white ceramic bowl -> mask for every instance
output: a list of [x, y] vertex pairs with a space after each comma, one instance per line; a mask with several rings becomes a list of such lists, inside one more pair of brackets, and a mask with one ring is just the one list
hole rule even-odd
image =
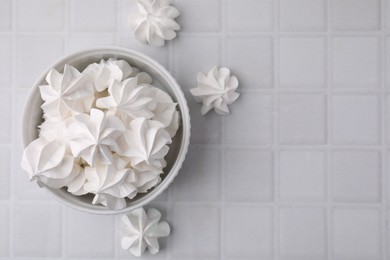
[[132, 200], [128, 202], [126, 208], [119, 210], [112, 210], [100, 205], [91, 205], [92, 195], [75, 196], [63, 189], [52, 189], [46, 186], [43, 186], [61, 202], [73, 208], [90, 213], [101, 214], [116, 214], [128, 212], [149, 203], [166, 189], [174, 179], [182, 165], [188, 149], [190, 136], [190, 118], [187, 103], [183, 93], [176, 81], [166, 69], [154, 60], [138, 52], [128, 49], [113, 47], [97, 47], [75, 53], [58, 60], [45, 71], [41, 75], [34, 85], [27, 99], [24, 112], [22, 129], [23, 137], [23, 143], [25, 147], [38, 137], [38, 130], [37, 126], [42, 122], [42, 116], [43, 112], [41, 108], [43, 101], [40, 96], [38, 86], [45, 84], [45, 77], [52, 67], [62, 72], [65, 64], [69, 64], [82, 71], [89, 63], [98, 62], [102, 59], [115, 58], [125, 60], [131, 64], [150, 74], [153, 78], [156, 85], [168, 93], [178, 105], [178, 109], [180, 113], [180, 127], [170, 146], [170, 150], [167, 156], [167, 166], [164, 170], [163, 178], [161, 183], [147, 193], [143, 194], [139, 194]]

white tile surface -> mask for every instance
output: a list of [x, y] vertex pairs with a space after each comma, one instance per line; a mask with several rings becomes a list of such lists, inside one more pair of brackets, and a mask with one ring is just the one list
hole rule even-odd
[[225, 197], [227, 201], [236, 202], [249, 202], [270, 201], [273, 199], [274, 175], [274, 163], [272, 151], [246, 148], [227, 148], [226, 153], [226, 170], [225, 174], [226, 182]]
[[279, 4], [280, 14], [280, 29], [288, 31], [321, 31], [325, 29], [326, 0], [280, 0]]
[[280, 83], [281, 87], [310, 88], [315, 88], [324, 87], [325, 81], [325, 69], [326, 65], [325, 61], [326, 53], [325, 38], [314, 37], [306, 38], [300, 37], [298, 38], [284, 37], [280, 39], [280, 62], [279, 60], [280, 68]]
[[380, 259], [381, 251], [381, 238], [380, 234], [381, 230], [380, 219], [380, 215], [378, 209], [348, 209], [338, 208], [333, 211], [333, 230], [332, 228], [333, 248], [332, 252], [333, 256], [333, 259]]
[[283, 94], [279, 96], [279, 122], [280, 126], [279, 139], [280, 143], [285, 144], [322, 144], [326, 142], [326, 100], [324, 95], [310, 94]]
[[279, 166], [280, 164], [280, 198], [284, 201], [324, 201], [326, 194], [326, 175], [327, 171], [326, 160], [326, 154], [324, 151], [308, 150], [297, 150], [282, 150], [279, 157], [280, 159]]
[[[272, 245], [273, 237], [272, 233], [273, 225], [272, 218], [273, 220], [272, 211], [270, 208], [263, 208], [256, 206], [249, 207], [241, 206], [229, 207], [226, 210], [226, 254], [227, 258], [239, 259], [248, 258], [268, 259], [272, 257]], [[245, 234], [245, 238], [239, 235], [237, 234]]]
[[325, 259], [327, 254], [326, 249], [326, 217], [325, 210], [322, 208], [282, 208], [280, 211], [280, 234], [281, 240], [280, 253], [281, 259]]
[[332, 0], [332, 12], [333, 28], [336, 30], [360, 30], [364, 31], [369, 30], [378, 30], [380, 23], [380, 0]]
[[372, 37], [334, 37], [332, 41], [332, 80], [333, 86], [337, 88], [375, 88], [379, 87], [379, 66], [380, 62], [379, 43], [379, 39]]
[[[0, 0], [0, 118], [2, 123], [0, 133], [1, 176], [0, 189], [0, 259], [127, 259], [131, 256], [119, 246], [120, 237], [114, 228], [119, 224], [117, 216], [105, 217], [90, 215], [63, 208], [46, 192], [28, 181], [27, 174], [20, 169], [21, 147], [21, 120], [25, 98], [37, 76], [57, 58], [77, 50], [98, 45], [113, 45], [138, 50], [157, 60], [175, 76], [185, 92], [189, 105], [192, 125], [191, 150], [183, 168], [172, 186], [152, 204], [163, 212], [163, 218], [171, 224], [172, 236], [161, 240], [161, 253], [155, 256], [146, 255], [144, 259], [182, 259], [349, 260], [390, 259], [389, 205], [390, 191], [390, 105], [389, 95], [390, 81], [390, 0], [177, 0], [173, 2], [182, 13], [178, 20], [183, 27], [177, 38], [162, 48], [146, 46], [137, 42], [127, 24], [128, 15], [138, 9], [134, 0]], [[241, 96], [231, 107], [231, 116], [221, 117], [212, 112], [203, 117], [200, 113], [200, 106], [189, 94], [189, 89], [196, 86], [196, 73], [206, 73], [215, 65], [228, 66], [239, 79]]]
[[334, 151], [332, 155], [332, 184], [333, 200], [341, 202], [375, 202], [379, 201], [381, 191], [380, 187], [381, 175], [381, 164], [380, 153], [377, 151], [352, 151], [344, 150], [342, 151]]
[[332, 125], [333, 142], [337, 144], [377, 144], [380, 140], [380, 129], [379, 100], [377, 96], [373, 95], [335, 95], [332, 99], [332, 116], [333, 120]]
[[43, 257], [47, 256], [52, 257], [56, 257], [61, 256], [62, 234], [62, 210], [58, 203], [38, 203], [15, 203], [13, 224], [14, 240], [14, 255], [21, 257]]
[[65, 4], [64, 0], [16, 0], [17, 8], [17, 28], [21, 31], [59, 31], [64, 30], [65, 19], [65, 10], [64, 6]]

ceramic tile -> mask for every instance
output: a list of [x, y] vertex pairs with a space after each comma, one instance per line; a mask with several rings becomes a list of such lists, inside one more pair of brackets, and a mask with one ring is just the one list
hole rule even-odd
[[226, 247], [225, 245], [227, 259], [233, 258], [240, 259], [247, 258], [268, 259], [272, 258], [272, 244], [273, 238], [272, 234], [273, 218], [271, 209], [267, 208], [262, 208], [258, 206], [245, 207], [243, 206], [239, 206], [235, 207], [228, 207], [226, 210], [226, 223], [225, 227], [226, 233]]
[[306, 38], [298, 37], [294, 38], [290, 37], [285, 37], [280, 39], [280, 77], [279, 81], [281, 87], [290, 88], [315, 88], [324, 87], [325, 81], [325, 65], [326, 67], [325, 58], [326, 54], [325, 51], [326, 47], [324, 38], [314, 37]]
[[216, 32], [220, 31], [221, 9], [220, 0], [199, 0], [195, 1], [181, 0], [175, 0], [174, 5], [180, 12], [180, 16], [175, 20], [180, 24], [181, 28], [180, 32]]
[[272, 88], [274, 79], [273, 70], [273, 43], [271, 38], [261, 37], [256, 38], [234, 37], [229, 37], [226, 41], [227, 53], [226, 64], [231, 70], [233, 74], [237, 76], [240, 84], [240, 88], [247, 89]]
[[379, 100], [377, 96], [373, 95], [334, 95], [332, 99], [332, 128], [333, 142], [337, 144], [363, 144], [361, 145], [370, 144], [375, 144], [379, 142], [380, 138]]
[[16, 117], [13, 120], [13, 125], [14, 127], [13, 132], [15, 132], [15, 143], [22, 145], [22, 128], [23, 112], [25, 108], [25, 103], [29, 93], [30, 93], [30, 89], [18, 89], [15, 94], [15, 101], [13, 109], [14, 107]]
[[280, 198], [284, 201], [322, 201], [325, 199], [326, 191], [326, 175], [327, 171], [326, 166], [326, 155], [324, 151], [308, 150], [297, 150], [284, 150], [280, 152], [280, 163], [279, 161], [280, 169]]
[[61, 256], [62, 222], [62, 208], [56, 203], [19, 203], [15, 204], [13, 225], [14, 233], [14, 239], [13, 243], [14, 247], [14, 254], [19, 257], [56, 257]]
[[247, 202], [272, 201], [273, 197], [274, 178], [273, 163], [273, 152], [266, 150], [243, 148], [227, 148], [226, 153], [226, 170], [224, 174], [226, 179], [225, 197], [227, 201], [238, 202]]
[[9, 205], [8, 203], [0, 202], [0, 231], [1, 229], [0, 236], [0, 257], [8, 257], [9, 255], [9, 234], [10, 220], [9, 216], [10, 212], [9, 211]]
[[87, 35], [88, 36], [82, 35], [84, 36], [69, 36], [68, 39], [67, 52], [70, 53], [82, 50], [88, 48], [98, 46], [110, 46], [114, 45], [116, 41], [114, 35], [96, 35], [91, 36]]
[[173, 256], [180, 259], [196, 258], [197, 259], [210, 259], [219, 258], [220, 253], [219, 248], [220, 239], [219, 232], [219, 225], [220, 213], [218, 208], [208, 205], [194, 206], [175, 205], [173, 212], [173, 220], [172, 227], [175, 231], [175, 235], [172, 238], [172, 248]]
[[0, 58], [1, 56], [0, 65], [0, 74], [2, 75], [2, 79], [0, 82], [0, 87], [5, 88], [11, 88], [12, 86], [12, 71], [13, 73], [12, 67], [13, 63], [12, 54], [12, 38], [7, 36], [0, 36]]
[[44, 70], [49, 68], [52, 63], [63, 55], [64, 47], [63, 49], [64, 42], [63, 37], [53, 36], [39, 36], [35, 35], [33, 36], [21, 36], [17, 37], [16, 48], [17, 48], [16, 57], [16, 71], [17, 75], [25, 75], [22, 77], [17, 77], [17, 85], [20, 87], [26, 87], [30, 88]]
[[225, 122], [226, 124], [224, 130], [226, 134], [226, 143], [233, 144], [268, 144], [272, 143], [273, 127], [273, 115], [274, 111], [273, 106], [273, 97], [269, 95], [260, 95], [243, 93], [235, 103], [231, 107], [231, 115], [225, 118]]
[[332, 234], [333, 243], [332, 247], [333, 259], [381, 259], [381, 238], [380, 234], [381, 228], [379, 211], [375, 209], [358, 209], [338, 208], [333, 211], [333, 225]]
[[322, 0], [281, 0], [279, 6], [279, 10], [280, 14], [279, 18], [280, 22], [280, 29], [287, 31], [323, 31], [325, 28], [325, 19], [326, 1]]
[[[91, 221], [91, 215], [68, 208], [66, 209], [65, 228], [65, 255], [69, 257], [78, 257], [99, 258], [112, 256], [114, 251], [114, 239], [115, 229], [113, 216], [94, 216], [93, 221]], [[94, 241], [94, 243], [85, 243], [85, 241]]]
[[194, 146], [190, 146], [187, 158], [179, 174], [175, 180], [174, 187], [174, 197], [176, 201], [219, 201], [220, 197], [220, 186], [221, 180], [220, 165], [221, 157], [219, 149], [215, 149], [211, 147]]
[[337, 88], [375, 88], [379, 87], [380, 80], [379, 71], [380, 56], [379, 51], [379, 39], [372, 37], [335, 37], [332, 41], [332, 59], [333, 61], [331, 66], [332, 72], [333, 86]]
[[324, 95], [310, 94], [283, 94], [279, 96], [279, 135], [280, 144], [322, 144], [326, 142], [326, 98]]
[[270, 0], [227, 0], [226, 3], [227, 14], [228, 20], [227, 18], [226, 24], [228, 32], [250, 32], [267, 31], [272, 29], [274, 21], [274, 8], [275, 2]]
[[280, 250], [281, 259], [326, 259], [326, 218], [325, 220], [326, 213], [324, 208], [282, 208], [280, 211], [280, 235], [281, 239]]
[[[11, 181], [10, 183], [11, 175], [11, 152], [10, 148], [4, 145], [0, 145], [0, 166], [2, 170], [1, 169], [0, 176], [1, 181], [0, 184], [0, 201], [3, 200], [8, 200], [10, 197], [10, 189]], [[1, 249], [1, 244], [0, 247]]]
[[11, 123], [13, 119], [12, 118], [12, 94], [11, 92], [7, 90], [3, 90], [0, 96], [0, 119], [2, 123], [2, 126], [0, 130], [0, 142], [5, 143], [9, 143], [11, 140]]
[[362, 30], [360, 31], [378, 30], [380, 25], [380, 0], [332, 0], [332, 14], [333, 28], [336, 30]]
[[11, 30], [12, 24], [12, 1], [10, 0], [0, 0], [0, 31], [6, 31]]
[[[116, 30], [116, 21], [117, 17], [116, 12], [116, 7], [117, 1], [105, 0], [70, 0], [70, 9], [71, 16], [70, 23], [70, 27], [72, 31], [81, 32], [112, 32]], [[93, 8], [93, 11], [90, 9]]]
[[380, 153], [377, 151], [334, 151], [332, 157], [332, 184], [333, 200], [341, 202], [376, 202], [380, 200], [380, 195], [381, 191], [380, 187], [381, 179], [381, 164]]
[[17, 8], [17, 29], [21, 31], [63, 31], [65, 22], [65, 0], [16, 0]]

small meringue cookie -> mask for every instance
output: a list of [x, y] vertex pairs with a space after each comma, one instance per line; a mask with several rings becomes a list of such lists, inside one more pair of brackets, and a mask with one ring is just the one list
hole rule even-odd
[[123, 249], [127, 249], [135, 256], [140, 257], [144, 253], [147, 247], [151, 254], [155, 254], [159, 252], [159, 247], [158, 238], [163, 237], [169, 236], [170, 232], [170, 227], [167, 222], [160, 222], [161, 217], [161, 213], [157, 210], [152, 208], [148, 209], [147, 214], [143, 208], [139, 208], [134, 210], [127, 215], [122, 215], [122, 224], [123, 222], [122, 231], [123, 237], [121, 241], [121, 245]]
[[108, 59], [107, 61], [101, 60], [100, 63], [94, 63], [87, 66], [83, 73], [84, 74], [90, 75], [93, 79], [95, 91], [100, 92], [105, 90], [116, 80], [120, 82], [125, 79], [133, 75], [134, 76], [140, 73], [138, 69], [130, 66], [126, 61], [120, 60]]
[[121, 120], [112, 115], [106, 115], [103, 111], [96, 109], [91, 109], [90, 114], [79, 114], [74, 117], [74, 121], [70, 124], [68, 133], [70, 140], [70, 145], [73, 156], [78, 157], [79, 156], [87, 162], [90, 166], [94, 166], [97, 160], [102, 164], [110, 164], [112, 160], [112, 156], [111, 151], [116, 148], [117, 144], [116, 141], [119, 136], [123, 134], [125, 128]]
[[152, 97], [150, 97], [151, 89], [147, 86], [139, 86], [138, 79], [137, 77], [127, 79], [121, 83], [115, 80], [108, 89], [109, 96], [98, 99], [96, 103], [96, 106], [103, 109], [107, 109], [109, 114], [115, 115], [120, 118], [124, 122], [129, 122], [134, 119], [139, 117], [143, 117], [148, 119], [153, 117], [155, 115], [152, 111], [156, 108], [156, 103]]
[[152, 119], [160, 122], [164, 125], [166, 130], [170, 135], [171, 139], [175, 136], [177, 131], [179, 127], [179, 113], [177, 110], [177, 103], [173, 102], [172, 98], [165, 92], [155, 87], [151, 87], [152, 92], [151, 95], [156, 102], [156, 108], [152, 111], [154, 115]]
[[197, 102], [203, 103], [201, 111], [202, 115], [204, 115], [212, 109], [214, 109], [216, 113], [222, 115], [226, 115], [230, 113], [229, 110], [228, 105], [234, 102], [238, 98], [240, 94], [236, 92], [238, 85], [238, 81], [236, 77], [230, 75], [230, 70], [226, 68], [220, 68], [214, 67], [207, 75], [207, 76], [201, 73], [198, 74], [198, 87], [190, 89], [191, 94], [192, 94]]
[[137, 189], [128, 178], [134, 176], [132, 168], [125, 168], [128, 164], [126, 160], [122, 160], [119, 156], [114, 156], [110, 165], [104, 165], [97, 162], [94, 167], [86, 167], [85, 170], [87, 181], [84, 185], [84, 188], [87, 192], [95, 194], [92, 204], [102, 204], [108, 208], [117, 210], [126, 207], [125, 197], [129, 197], [133, 198], [137, 193]]
[[124, 134], [124, 138], [126, 142], [120, 142], [118, 154], [128, 157], [133, 167], [142, 162], [145, 162], [150, 165], [154, 160], [162, 160], [168, 152], [169, 149], [167, 145], [172, 141], [168, 132], [164, 129], [164, 125], [160, 122], [143, 118], [137, 118], [132, 121]]
[[89, 76], [81, 73], [76, 69], [69, 65], [65, 65], [63, 75], [53, 68], [50, 70], [46, 78], [48, 85], [43, 85], [39, 86], [41, 96], [44, 102], [41, 106], [47, 118], [53, 118], [64, 119], [80, 113], [88, 112], [90, 109], [94, 100], [93, 87]]
[[138, 193], [147, 193], [149, 189], [150, 189], [156, 186], [161, 182], [161, 177], [159, 176], [163, 173], [162, 169], [166, 166], [166, 161], [163, 159], [159, 160], [155, 160], [148, 164], [144, 162], [137, 164], [133, 169], [136, 179], [137, 179], [136, 184], [137, 189]]
[[[21, 165], [24, 170], [28, 172], [30, 181], [35, 180], [41, 181], [54, 188], [66, 186], [74, 174], [75, 167], [74, 166], [74, 158], [70, 155], [66, 153], [66, 146], [57, 141], [49, 142], [43, 138], [38, 138], [28, 145], [24, 151]], [[53, 182], [49, 181], [53, 178]]]
[[140, 42], [149, 44], [153, 46], [162, 46], [165, 44], [165, 40], [171, 40], [176, 37], [176, 31], [180, 30], [180, 25], [175, 20], [180, 14], [176, 8], [170, 5], [170, 1], [164, 0], [138, 0], [137, 4], [138, 4], [139, 13], [130, 15], [129, 20], [130, 27], [134, 30], [135, 37]]
[[76, 196], [80, 196], [84, 195], [88, 193], [84, 188], [84, 184], [86, 183], [87, 179], [84, 169], [84, 167], [80, 167], [80, 170], [76, 176], [68, 183], [67, 187], [67, 191], [71, 193]]
[[50, 118], [45, 118], [45, 120], [42, 124], [38, 126], [40, 130], [39, 131], [39, 137], [41, 137], [45, 138], [49, 142], [57, 140], [58, 141], [63, 143], [67, 145], [69, 144], [68, 132], [67, 131], [69, 126], [72, 121], [73, 123], [73, 118], [69, 118], [61, 120]]

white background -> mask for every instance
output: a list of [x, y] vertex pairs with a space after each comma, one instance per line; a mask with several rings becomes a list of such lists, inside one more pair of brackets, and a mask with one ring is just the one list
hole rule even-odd
[[[0, 0], [0, 166], [0, 257], [24, 259], [31, 257], [38, 259], [130, 258], [130, 254], [120, 249], [117, 229], [120, 218], [90, 215], [72, 210], [53, 200], [50, 195], [28, 182], [26, 174], [20, 169], [21, 147], [20, 120], [25, 99], [35, 79], [52, 62], [65, 54], [94, 45], [115, 45], [139, 50], [156, 59], [170, 70], [181, 85], [188, 98], [193, 126], [191, 146], [185, 165], [171, 187], [152, 205], [163, 211], [163, 217], [172, 225], [172, 236], [161, 240], [162, 250], [154, 259], [343, 259], [390, 259], [390, 234], [388, 226], [390, 193], [388, 182], [390, 131], [390, 77], [390, 2], [383, 0], [178, 0], [174, 2], [183, 14], [178, 20], [182, 27], [179, 37], [162, 48], [153, 48], [137, 43], [126, 23], [128, 14], [135, 10], [134, 0]], [[196, 85], [196, 72], [206, 72], [217, 64], [229, 67], [240, 80], [241, 98], [231, 107], [232, 115], [223, 118], [212, 113], [203, 118], [200, 114], [200, 105], [193, 101], [188, 90]]]

